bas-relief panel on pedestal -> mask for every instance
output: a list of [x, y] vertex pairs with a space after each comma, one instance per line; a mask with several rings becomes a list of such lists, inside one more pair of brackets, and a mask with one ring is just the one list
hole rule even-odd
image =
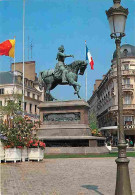
[[51, 121], [49, 122], [54, 121], [61, 121], [59, 122], [64, 121], [79, 121], [81, 119], [80, 112], [75, 113], [71, 112], [73, 113], [50, 113], [48, 114], [44, 113], [43, 116], [43, 121], [48, 121], [46, 122]]

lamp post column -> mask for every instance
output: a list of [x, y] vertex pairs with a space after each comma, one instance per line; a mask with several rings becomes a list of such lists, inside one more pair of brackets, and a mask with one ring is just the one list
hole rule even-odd
[[120, 37], [115, 39], [116, 47], [116, 52], [117, 58], [116, 56], [117, 64], [117, 77], [118, 95], [118, 131], [119, 135], [118, 146], [118, 158], [116, 159], [117, 167], [116, 187], [115, 191], [115, 195], [132, 195], [131, 186], [130, 182], [129, 171], [128, 166], [129, 160], [126, 156], [126, 145], [124, 133], [123, 116], [123, 102], [122, 83], [122, 79], [121, 68], [120, 49], [121, 38]]

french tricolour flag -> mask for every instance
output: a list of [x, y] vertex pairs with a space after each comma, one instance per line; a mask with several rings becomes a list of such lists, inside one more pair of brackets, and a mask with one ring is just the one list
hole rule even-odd
[[90, 52], [86, 44], [86, 60], [88, 60], [92, 70], [94, 70], [94, 62]]

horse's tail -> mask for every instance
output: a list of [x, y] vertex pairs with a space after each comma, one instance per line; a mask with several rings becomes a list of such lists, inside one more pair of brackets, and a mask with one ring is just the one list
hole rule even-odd
[[39, 72], [38, 82], [41, 84], [43, 80], [42, 79], [42, 73], [44, 72]]
[[38, 83], [39, 81], [39, 87], [42, 91], [43, 84], [43, 82], [42, 73], [44, 72], [39, 72]]

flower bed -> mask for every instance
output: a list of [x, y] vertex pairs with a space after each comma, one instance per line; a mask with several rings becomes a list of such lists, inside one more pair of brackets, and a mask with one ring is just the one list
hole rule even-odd
[[95, 129], [91, 131], [92, 136], [95, 136], [102, 137], [102, 134], [97, 130]]

